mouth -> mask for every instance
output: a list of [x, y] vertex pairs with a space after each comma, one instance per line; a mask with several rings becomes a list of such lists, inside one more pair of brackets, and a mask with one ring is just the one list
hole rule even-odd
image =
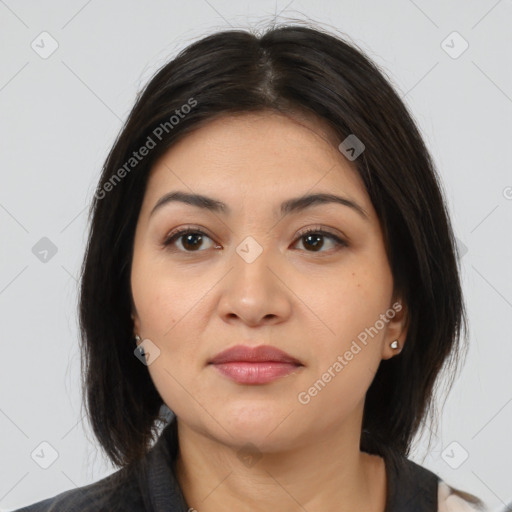
[[243, 345], [237, 345], [226, 350], [216, 355], [208, 364], [213, 366], [224, 376], [240, 384], [266, 384], [284, 376], [288, 376], [305, 366], [299, 360], [284, 352], [274, 347], [266, 345], [262, 345], [257, 347], [251, 347]]

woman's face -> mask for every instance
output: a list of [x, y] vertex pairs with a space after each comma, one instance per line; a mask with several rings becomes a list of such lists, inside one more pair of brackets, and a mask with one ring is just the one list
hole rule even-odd
[[[264, 112], [216, 119], [180, 140], [152, 168], [136, 229], [131, 277], [134, 327], [150, 354], [147, 369], [166, 405], [189, 427], [223, 443], [237, 447], [249, 442], [269, 452], [320, 439], [347, 426], [358, 436], [365, 396], [381, 361], [399, 352], [388, 346], [396, 338], [404, 345], [403, 310], [393, 297], [393, 282], [378, 218], [356, 169], [337, 149], [337, 144], [317, 121], [309, 120], [306, 126], [283, 116]], [[208, 364], [218, 353], [236, 345], [276, 347], [296, 359], [301, 365], [266, 364], [270, 371], [284, 367], [286, 375], [256, 382], [237, 381], [220, 371], [221, 365]], [[184, 194], [199, 194], [225, 204], [224, 209], [167, 201], [154, 208], [163, 196], [178, 191]], [[314, 201], [281, 211], [281, 204], [312, 194], [327, 194], [342, 197], [347, 203]], [[175, 231], [188, 228], [192, 233], [172, 238]], [[244, 375], [243, 364], [234, 369]]]

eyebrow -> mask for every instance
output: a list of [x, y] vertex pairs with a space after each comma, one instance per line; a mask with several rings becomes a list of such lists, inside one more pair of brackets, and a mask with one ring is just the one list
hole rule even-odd
[[[369, 220], [367, 212], [359, 205], [350, 199], [336, 195], [327, 193], [317, 193], [290, 199], [283, 202], [280, 207], [281, 215], [285, 215], [301, 211], [316, 205], [334, 203], [349, 207], [358, 213], [364, 220]], [[150, 217], [159, 209], [167, 204], [175, 202], [180, 202], [216, 213], [220, 213], [230, 215], [232, 210], [223, 202], [213, 198], [204, 195], [179, 191], [174, 191], [166, 194], [159, 199], [150, 212]]]

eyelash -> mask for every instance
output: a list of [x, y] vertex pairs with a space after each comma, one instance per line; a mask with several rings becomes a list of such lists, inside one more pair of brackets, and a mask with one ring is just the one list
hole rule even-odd
[[[317, 234], [329, 238], [334, 241], [337, 247], [335, 252], [343, 247], [348, 247], [348, 243], [336, 235], [320, 228], [309, 228], [298, 236], [295, 243], [310, 234]], [[178, 239], [188, 234], [198, 234], [210, 238], [213, 242], [212, 238], [200, 229], [189, 227], [171, 233], [165, 238], [162, 245], [166, 249]], [[179, 252], [190, 254], [203, 251], [200, 250], [194, 251], [187, 251], [179, 250]], [[305, 251], [311, 253], [316, 255], [316, 251]], [[320, 251], [319, 254], [323, 253], [331, 251]]]

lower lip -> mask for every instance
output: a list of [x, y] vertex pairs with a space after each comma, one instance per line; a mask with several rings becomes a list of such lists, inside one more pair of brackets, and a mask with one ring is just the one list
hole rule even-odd
[[278, 362], [230, 362], [226, 363], [212, 364], [224, 375], [238, 383], [245, 384], [264, 384], [290, 374], [297, 370], [300, 366], [295, 364]]

